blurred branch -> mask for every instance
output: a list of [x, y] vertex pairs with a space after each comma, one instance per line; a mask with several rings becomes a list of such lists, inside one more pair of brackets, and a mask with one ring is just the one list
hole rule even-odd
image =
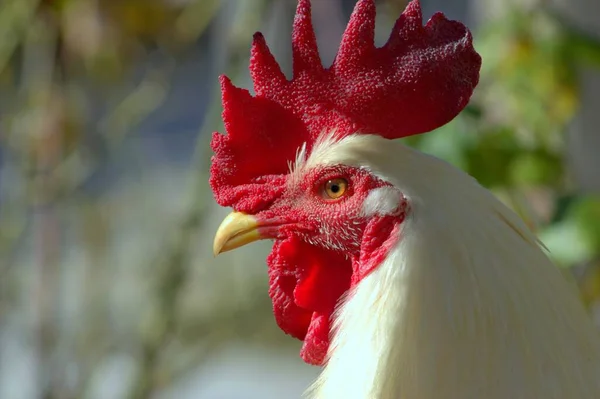
[[[135, 399], [147, 398], [159, 383], [162, 368], [160, 361], [161, 354], [173, 338], [178, 328], [177, 313], [177, 299], [188, 273], [190, 248], [194, 234], [202, 224], [208, 197], [208, 184], [207, 167], [210, 156], [206, 153], [210, 148], [208, 141], [211, 137], [210, 133], [220, 122], [221, 106], [219, 101], [212, 101], [206, 115], [198, 137], [190, 174], [190, 187], [188, 209], [178, 226], [174, 238], [166, 249], [160, 250], [167, 255], [161, 257], [157, 279], [158, 283], [158, 313], [154, 318], [154, 330], [149, 339], [144, 341], [142, 353], [142, 368], [131, 396]], [[220, 53], [222, 58], [213, 61], [213, 66], [227, 65], [226, 71], [229, 76], [236, 76], [245, 66], [245, 60], [239, 59], [236, 63], [228, 62], [233, 56], [243, 51], [235, 46], [227, 46], [227, 50]], [[246, 13], [238, 15], [241, 21], [236, 19], [228, 21], [229, 25], [238, 27], [247, 25], [251, 17]], [[262, 15], [270, 1], [255, 0], [252, 9], [257, 15]], [[211, 98], [219, 99], [220, 83], [215, 82], [211, 91]], [[200, 350], [194, 360], [198, 361], [207, 352]], [[249, 43], [241, 42], [236, 44], [245, 48]], [[210, 338], [210, 332], [200, 338]], [[248, 4], [239, 4], [239, 6], [248, 6]], [[216, 336], [222, 340], [222, 334]]]
[[[142, 343], [141, 369], [130, 398], [137, 399], [148, 398], [157, 385], [157, 377], [159, 373], [161, 352], [173, 337], [177, 329], [177, 305], [178, 295], [186, 278], [188, 271], [190, 248], [193, 236], [201, 224], [205, 201], [205, 193], [198, 192], [192, 199], [188, 210], [176, 227], [174, 236], [167, 244], [167, 248], [161, 248], [159, 259], [158, 272], [156, 276], [157, 285], [157, 305], [156, 314], [152, 315], [150, 325], [145, 327], [149, 332]], [[206, 115], [203, 130], [215, 122], [210, 113]], [[204, 136], [200, 135], [197, 141], [204, 141]], [[202, 172], [193, 169], [197, 174]]]
[[29, 125], [25, 132], [29, 137], [32, 172], [26, 174], [27, 183], [31, 189], [29, 193], [33, 203], [44, 207], [32, 218], [35, 226], [34, 235], [34, 271], [31, 282], [34, 323], [35, 348], [38, 365], [42, 371], [36, 383], [43, 398], [57, 398], [63, 380], [57, 377], [61, 370], [56, 364], [58, 333], [56, 316], [58, 299], [59, 261], [61, 256], [62, 240], [60, 227], [60, 217], [55, 207], [47, 206], [46, 200], [55, 191], [56, 181], [45, 173], [59, 161], [61, 152], [64, 109], [58, 91], [55, 86], [56, 74], [54, 59], [58, 42], [57, 26], [42, 15], [37, 15], [28, 30], [23, 45], [23, 85], [26, 90], [25, 94], [32, 103], [32, 112], [39, 120]]

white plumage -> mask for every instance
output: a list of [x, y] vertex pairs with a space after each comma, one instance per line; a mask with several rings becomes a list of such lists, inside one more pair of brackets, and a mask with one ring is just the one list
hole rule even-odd
[[342, 164], [366, 168], [399, 190], [382, 190], [368, 197], [364, 212], [395, 212], [390, 203], [398, 204], [399, 195], [404, 195], [410, 203], [409, 217], [403, 222], [400, 241], [384, 262], [344, 299], [338, 309], [328, 364], [307, 396], [318, 399], [600, 399], [600, 336], [574, 290], [548, 258], [535, 237], [520, 218], [468, 175], [447, 163], [409, 148], [400, 143], [369, 135], [354, 135], [337, 142], [327, 137], [315, 146], [311, 154], [301, 151], [295, 166], [296, 171], [324, 165]]

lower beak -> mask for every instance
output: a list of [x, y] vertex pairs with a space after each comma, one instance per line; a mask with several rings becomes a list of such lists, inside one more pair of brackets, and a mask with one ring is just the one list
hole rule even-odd
[[254, 216], [239, 212], [232, 212], [225, 218], [219, 227], [215, 235], [213, 246], [214, 255], [216, 256], [223, 252], [229, 251], [240, 247], [255, 241], [268, 238], [260, 234], [259, 229], [260, 224]]

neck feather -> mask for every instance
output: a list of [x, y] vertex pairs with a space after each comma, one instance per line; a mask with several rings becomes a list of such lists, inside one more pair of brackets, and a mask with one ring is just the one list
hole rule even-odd
[[[524, 223], [511, 211], [464, 173], [443, 162], [402, 147], [389, 155], [387, 167], [385, 153], [392, 151], [387, 143], [377, 150], [378, 157], [370, 160], [373, 170], [385, 177], [406, 194], [411, 208], [408, 218], [402, 224], [400, 241], [380, 266], [359, 284], [341, 305], [336, 317], [328, 363], [309, 394], [310, 398], [383, 399], [597, 399], [600, 395], [600, 337], [573, 288], [550, 261]], [[367, 143], [350, 143], [343, 153], [347, 162], [357, 158], [364, 162]], [[428, 179], [412, 175], [417, 170]]]

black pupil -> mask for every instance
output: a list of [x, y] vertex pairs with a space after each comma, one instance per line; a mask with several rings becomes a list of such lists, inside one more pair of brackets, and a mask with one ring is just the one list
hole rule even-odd
[[330, 188], [331, 192], [336, 193], [338, 193], [340, 190], [340, 186], [338, 184], [332, 183], [330, 186]]

